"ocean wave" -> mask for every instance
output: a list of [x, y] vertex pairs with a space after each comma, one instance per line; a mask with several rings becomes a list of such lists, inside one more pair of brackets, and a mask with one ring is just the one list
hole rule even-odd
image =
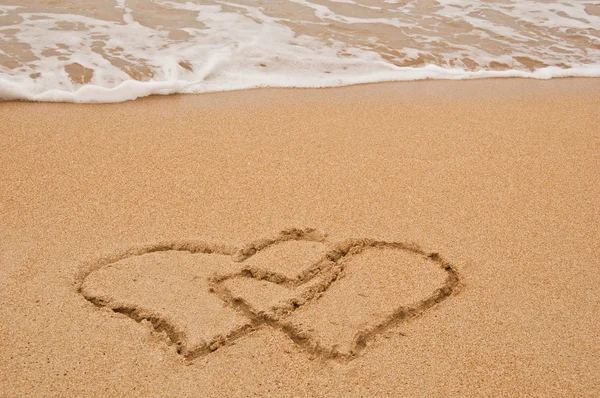
[[502, 77], [540, 78], [567, 77], [600, 77], [600, 5], [591, 1], [553, 1], [541, 3], [533, 0], [490, 2], [467, 0], [443, 0], [428, 2], [413, 0], [374, 2], [346, 0], [317, 1], [297, 0], [256, 4], [245, 1], [116, 0], [117, 8], [107, 9], [103, 0], [92, 1], [86, 9], [71, 7], [67, 1], [58, 1], [51, 5], [20, 5], [0, 5], [0, 99], [11, 100], [75, 102], [119, 102], [154, 94], [199, 93], [265, 87], [330, 87], [363, 83], [428, 79], [464, 79]]

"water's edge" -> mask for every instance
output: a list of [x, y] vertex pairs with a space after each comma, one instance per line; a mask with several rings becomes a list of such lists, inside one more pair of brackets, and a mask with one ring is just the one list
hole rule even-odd
[[588, 66], [565, 69], [554, 67], [547, 67], [532, 71], [512, 70], [500, 71], [494, 70], [473, 72], [460, 69], [445, 69], [431, 64], [422, 68], [400, 68], [386, 72], [375, 72], [371, 74], [311, 81], [307, 79], [285, 79], [290, 83], [280, 80], [280, 76], [269, 77], [268, 75], [252, 80], [227, 84], [202, 85], [202, 81], [192, 82], [174, 78], [164, 81], [147, 81], [127, 80], [112, 89], [91, 84], [84, 85], [74, 91], [54, 89], [37, 94], [4, 78], [0, 78], [0, 100], [15, 100], [39, 102], [100, 103], [113, 103], [127, 101], [152, 95], [193, 94], [243, 90], [257, 88], [323, 88], [349, 86], [361, 84], [424, 80], [456, 80], [504, 78], [548, 79], [574, 77], [600, 77], [600, 66]]

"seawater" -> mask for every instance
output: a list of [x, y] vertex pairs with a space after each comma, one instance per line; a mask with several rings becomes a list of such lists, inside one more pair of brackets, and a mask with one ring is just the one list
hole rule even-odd
[[255, 0], [0, 0], [0, 99], [75, 102], [119, 102], [153, 94], [196, 93], [263, 87], [327, 87], [373, 82], [426, 79], [462, 79], [492, 77], [546, 78], [573, 76], [600, 77], [600, 2], [578, 0]]

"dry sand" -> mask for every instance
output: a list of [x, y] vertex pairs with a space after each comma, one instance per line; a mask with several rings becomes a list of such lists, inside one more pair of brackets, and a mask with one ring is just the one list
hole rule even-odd
[[600, 391], [600, 127], [600, 79], [566, 79], [549, 81], [503, 80], [397, 83], [319, 90], [259, 90], [192, 96], [159, 97], [112, 105], [0, 103], [0, 342], [0, 396], [476, 396], [597, 396]]

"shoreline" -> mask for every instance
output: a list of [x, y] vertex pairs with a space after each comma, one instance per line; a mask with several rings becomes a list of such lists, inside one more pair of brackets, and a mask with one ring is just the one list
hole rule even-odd
[[[95, 102], [59, 101], [42, 101], [18, 99], [14, 99], [0, 100], [0, 103], [13, 102], [52, 103], [78, 104], [87, 105], [116, 104], [140, 100], [147, 98], [176, 96], [181, 95], [185, 96], [190, 95], [194, 96], [201, 95], [213, 95], [239, 92], [269, 90], [285, 91], [289, 90], [294, 91], [309, 91], [332, 90], [344, 89], [354, 87], [388, 85], [407, 85], [423, 83], [429, 83], [434, 84], [441, 83], [442, 87], [445, 83], [484, 82], [494, 82], [505, 81], [512, 82], [507, 85], [513, 89], [515, 88], [513, 82], [520, 81], [549, 82], [554, 82], [567, 80], [580, 81], [590, 80], [594, 81], [600, 79], [598, 76], [561, 76], [549, 78], [519, 77], [508, 76], [506, 77], [487, 77], [464, 79], [435, 79], [429, 78], [413, 80], [401, 80], [374, 82], [354, 83], [338, 86], [310, 87], [254, 87], [196, 93], [174, 93], [164, 94], [154, 93], [120, 101], [110, 102]], [[75, 94], [75, 92], [63, 92], [68, 95]], [[90, 85], [94, 89], [102, 87]], [[144, 83], [132, 80], [131, 83]], [[499, 89], [498, 84], [494, 88]]]
[[[0, 230], [0, 340], [0, 389], [10, 395], [157, 396], [267, 396], [354, 396], [589, 395], [600, 390], [597, 324], [600, 313], [598, 260], [599, 218], [600, 78], [564, 78], [547, 80], [497, 79], [381, 83], [318, 89], [255, 89], [194, 95], [153, 96], [114, 104], [0, 102], [0, 211], [3, 226]], [[426, 253], [437, 253], [460, 274], [460, 289], [413, 319], [402, 320], [370, 336], [360, 355], [342, 363], [310, 353], [283, 331], [293, 327], [336, 349], [345, 345], [333, 323], [373, 321], [364, 312], [373, 308], [388, 311], [389, 297], [427, 298], [429, 274], [399, 273], [396, 254], [375, 253], [368, 264], [347, 262], [344, 277], [318, 300], [324, 306], [301, 307], [287, 326], [278, 329], [265, 322], [240, 338], [187, 363], [152, 322], [168, 318], [171, 336], [181, 332], [190, 341], [201, 341], [202, 331], [189, 324], [215, 324], [227, 318], [203, 319], [206, 314], [189, 304], [211, 299], [186, 286], [193, 274], [178, 268], [188, 257], [160, 249], [160, 242], [213, 242], [200, 250], [229, 254], [247, 246], [252, 254], [266, 245], [264, 239], [294, 228], [320, 231], [309, 248], [283, 248], [279, 255], [291, 260], [298, 250], [320, 250], [317, 244], [334, 245], [348, 240], [415, 243]], [[113, 285], [139, 278], [150, 285], [152, 294], [118, 298], [141, 320], [93, 304], [79, 293], [76, 280], [85, 265], [137, 251], [159, 253], [145, 264], [141, 256], [115, 266], [124, 273], [114, 278], [107, 272], [85, 291], [110, 303]], [[392, 281], [402, 275], [414, 282], [410, 289], [396, 291]], [[268, 252], [255, 267], [279, 270]], [[165, 308], [154, 308], [155, 321], [142, 320], [156, 298]], [[343, 296], [356, 289], [376, 301]], [[119, 294], [143, 291], [125, 284]], [[340, 308], [362, 309], [363, 313], [346, 314]]]

